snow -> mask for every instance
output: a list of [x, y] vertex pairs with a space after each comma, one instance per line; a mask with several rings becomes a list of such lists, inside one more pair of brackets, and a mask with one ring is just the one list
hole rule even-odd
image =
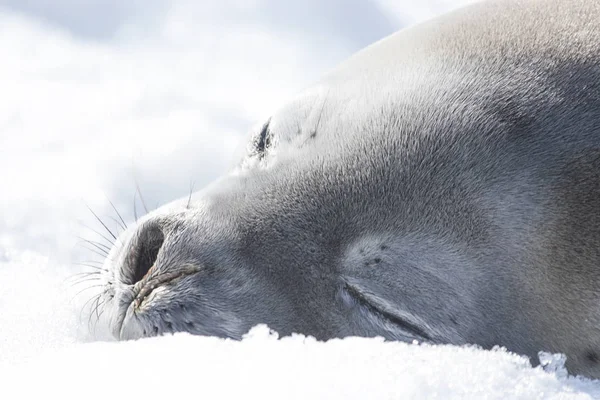
[[180, 334], [125, 343], [113, 342], [103, 325], [81, 309], [97, 289], [93, 280], [78, 284], [72, 274], [90, 270], [76, 263], [100, 259], [84, 247], [81, 238], [101, 240], [95, 232], [103, 229], [88, 210], [87, 205], [118, 231], [109, 199], [128, 222], [132, 220], [136, 180], [150, 208], [187, 194], [191, 183], [198, 189], [224, 172], [249, 127], [270, 114], [276, 107], [355, 51], [398, 28], [467, 2], [451, 0], [409, 1], [313, 0], [285, 3], [273, 0], [188, 1], [184, 0], [123, 2], [99, 0], [82, 2], [30, 0], [8, 0], [0, 3], [0, 40], [2, 88], [0, 108], [0, 397], [120, 398], [140, 394], [149, 399], [166, 397], [379, 399], [392, 398], [544, 398], [600, 398], [600, 383], [566, 375], [560, 356], [542, 355], [546, 368], [531, 367], [528, 360], [500, 349], [488, 352], [474, 347], [434, 346], [384, 342], [378, 339], [350, 338], [323, 343], [299, 335], [279, 339], [265, 327], [257, 327], [241, 342]]

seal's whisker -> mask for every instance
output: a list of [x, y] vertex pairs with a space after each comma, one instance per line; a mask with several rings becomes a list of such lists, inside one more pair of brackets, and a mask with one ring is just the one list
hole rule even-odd
[[323, 114], [327, 100], [328, 96], [329, 98], [330, 90], [332, 89], [329, 89], [326, 94], [323, 101], [319, 115], [316, 126], [314, 129], [315, 133], [319, 130], [319, 128]]
[[101, 304], [101, 308], [98, 313], [97, 316], [94, 329], [94, 332], [96, 328], [98, 323], [99, 323], [100, 319], [104, 312], [106, 308], [105, 306], [106, 302], [106, 300], [104, 300]]
[[86, 282], [95, 281], [100, 281], [100, 277], [88, 277], [84, 278], [78, 278], [80, 279], [76, 281], [71, 283], [72, 288], [73, 287], [82, 284]]
[[111, 200], [107, 198], [108, 201], [111, 206], [117, 215], [120, 221], [120, 224], [123, 229], [123, 230], [127, 230], [128, 225], [127, 225], [122, 216]]
[[111, 247], [104, 244], [100, 242], [98, 242], [80, 237], [78, 235], [78, 239], [93, 246], [99, 250], [109, 252], [111, 249]]
[[[96, 260], [83, 260], [84, 263], [88, 263], [100, 265], [100, 266], [104, 264], [104, 261]], [[88, 264], [83, 264], [86, 265]]]
[[[101, 313], [104, 309], [104, 305], [106, 301], [105, 297], [100, 300], [102, 301], [98, 301], [95, 308], [94, 309], [94, 313], [96, 316], [96, 320], [94, 324], [94, 330], [95, 330], [100, 319]], [[99, 309], [102, 307], [102, 310]]]
[[85, 288], [79, 291], [72, 297], [71, 301], [75, 299], [78, 295], [90, 289], [102, 287], [104, 287], [104, 285], [100, 285], [102, 284], [98, 285], [93, 285]]
[[140, 200], [143, 206], [146, 213], [150, 212], [149, 211], [149, 210], [141, 192], [137, 178], [134, 177], [135, 185], [140, 198]]
[[111, 219], [115, 224], [116, 228], [117, 229], [115, 229], [118, 234], [120, 234], [120, 232], [124, 232], [127, 228], [122, 226], [121, 222], [116, 218], [112, 216], [107, 216], [107, 218]]
[[85, 310], [87, 305], [94, 302], [94, 301], [102, 295], [102, 293], [100, 293], [91, 297], [82, 305], [79, 315], [79, 320], [81, 321], [83, 317], [83, 313]]
[[111, 252], [109, 251], [113, 248], [110, 246], [108, 246], [100, 242], [98, 242], [90, 240], [84, 240], [88, 243], [93, 244], [100, 247], [108, 252]]
[[97, 294], [91, 297], [82, 305], [82, 309], [80, 313], [80, 317], [81, 319], [81, 314], [87, 305], [92, 301], [98, 296], [100, 296], [100, 294]]
[[[103, 264], [102, 262], [97, 262], [100, 266], [98, 266], [90, 264], [84, 262], [82, 263], [72, 263], [75, 265], [83, 266], [94, 269], [102, 271], [108, 271], [108, 269], [101, 267]], [[91, 262], [93, 261], [89, 261], [87, 262]]]
[[190, 183], [190, 189], [188, 199], [186, 206], [187, 209], [189, 209], [191, 203], [192, 195], [195, 183], [196, 182], [192, 181]]
[[88, 209], [93, 215], [97, 220], [113, 238], [114, 240], [118, 240], [116, 235], [112, 232], [104, 222], [90, 207], [86, 205]]
[[96, 307], [95, 307], [94, 311], [96, 315], [97, 319], [99, 319], [99, 308], [103, 306], [106, 301], [103, 297], [101, 300], [101, 301], [98, 302]]
[[104, 272], [100, 271], [87, 271], [83, 272], [80, 272], [72, 274], [70, 277], [66, 278], [67, 280], [77, 276], [85, 276], [96, 275], [100, 275]]
[[86, 248], [85, 249], [90, 251], [98, 255], [103, 258], [105, 258], [108, 256], [108, 252], [104, 251], [100, 251], [93, 248], [88, 247], [83, 244], [82, 243], [82, 247]]
[[137, 222], [139, 218], [138, 218], [136, 202], [137, 192], [134, 192], [133, 205], [133, 210], [135, 221], [136, 222]]
[[[85, 260], [74, 264], [88, 268], [91, 270], [73, 274], [65, 280], [73, 287], [80, 285], [86, 286], [75, 293], [69, 301], [72, 302], [83, 293], [92, 289], [98, 292], [85, 301], [79, 313], [79, 318], [83, 324], [84, 313], [88, 312], [87, 319], [88, 328], [94, 335], [101, 316], [105, 310], [107, 288], [113, 283], [102, 281], [102, 276], [109, 272], [109, 268], [104, 267], [112, 257], [111, 252], [115, 245], [124, 245], [119, 236], [128, 229], [127, 223], [112, 201], [106, 198], [116, 215], [116, 218], [112, 216], [100, 217], [90, 206], [85, 204], [89, 211], [102, 226], [104, 231], [99, 231], [79, 221], [85, 228], [99, 237], [90, 239], [78, 236], [79, 242], [78, 244], [95, 255], [100, 256], [100, 260]], [[114, 221], [115, 225], [113, 226], [110, 220]]]
[[[101, 296], [102, 295], [97, 295], [99, 296], [95, 296], [95, 300], [96, 301], [92, 302], [92, 306], [90, 307], [90, 311], [88, 319], [88, 329], [91, 328], [91, 324], [92, 318], [95, 312], [97, 315], [97, 310], [100, 302]], [[94, 329], [94, 334], [95, 332], [95, 327]], [[94, 305], [95, 302], [95, 307]]]
[[103, 239], [110, 245], [112, 246], [115, 242], [114, 240], [111, 240], [101, 233], [94, 229], [90, 227], [81, 221], [78, 222], [85, 228], [91, 231], [99, 236]]
[[73, 274], [68, 277], [64, 279], [63, 283], [66, 283], [72, 280], [79, 279], [83, 277], [87, 278], [88, 277], [98, 275], [102, 275], [102, 271], [93, 271], [91, 272], [81, 272]]

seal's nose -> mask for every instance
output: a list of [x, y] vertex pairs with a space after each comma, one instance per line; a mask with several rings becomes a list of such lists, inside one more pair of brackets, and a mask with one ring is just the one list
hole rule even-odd
[[134, 284], [143, 279], [150, 270], [156, 261], [160, 250], [165, 240], [165, 236], [162, 228], [157, 221], [148, 221], [140, 226], [132, 239], [126, 258], [127, 267], [123, 278], [130, 284]]

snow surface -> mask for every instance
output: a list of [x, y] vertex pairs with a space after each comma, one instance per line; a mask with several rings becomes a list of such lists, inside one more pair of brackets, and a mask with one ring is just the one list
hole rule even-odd
[[110, 199], [128, 222], [132, 220], [136, 180], [150, 208], [187, 194], [191, 183], [198, 189], [225, 171], [246, 132], [284, 101], [358, 49], [401, 27], [468, 2], [453, 0], [392, 1], [342, 0], [288, 2], [276, 0], [169, 1], [65, 0], [8, 0], [0, 2], [0, 74], [3, 83], [0, 99], [0, 361], [0, 398], [123, 398], [141, 394], [144, 398], [325, 398], [330, 399], [439, 398], [541, 398], [600, 398], [600, 382], [566, 376], [560, 358], [545, 354], [546, 369], [531, 367], [528, 360], [501, 350], [485, 351], [473, 347], [431, 346], [384, 342], [378, 339], [350, 338], [323, 343], [301, 336], [278, 339], [264, 327], [256, 327], [242, 343], [182, 334], [125, 343], [112, 342], [103, 325], [81, 309], [97, 289], [93, 280], [79, 284], [72, 274], [90, 270], [77, 263], [101, 259], [86, 248], [81, 238], [103, 241], [97, 234], [102, 228], [87, 209], [87, 205], [118, 231]]

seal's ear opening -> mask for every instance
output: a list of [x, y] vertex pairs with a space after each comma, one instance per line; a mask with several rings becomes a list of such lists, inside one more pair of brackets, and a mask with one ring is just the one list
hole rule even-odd
[[160, 249], [164, 242], [164, 234], [159, 225], [155, 223], [143, 225], [139, 230], [135, 244], [130, 250], [131, 253], [129, 258], [130, 262], [127, 269], [129, 270], [131, 278], [131, 284], [135, 284], [144, 278], [148, 273], [156, 261]]

